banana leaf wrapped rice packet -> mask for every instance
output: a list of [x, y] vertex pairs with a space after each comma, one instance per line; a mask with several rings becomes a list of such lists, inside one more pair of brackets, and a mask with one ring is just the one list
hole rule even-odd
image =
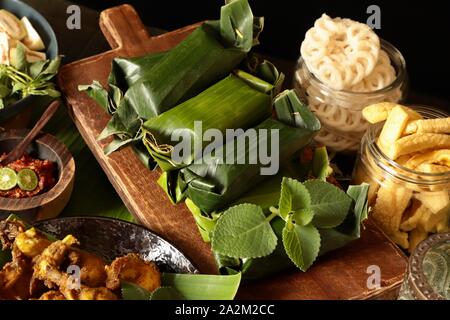
[[211, 212], [221, 210], [245, 193], [269, 177], [277, 175], [281, 167], [303, 148], [311, 143], [312, 139], [321, 127], [319, 120], [300, 102], [293, 91], [286, 91], [276, 98], [274, 103], [278, 119], [269, 117], [250, 130], [237, 136], [234, 140], [230, 141], [215, 151], [215, 155], [211, 154], [207, 155], [207, 160], [200, 164], [194, 164], [182, 169], [179, 175], [178, 182], [185, 191], [187, 196], [204, 212]]
[[101, 134], [99, 140], [115, 135], [115, 141], [105, 149], [105, 153], [109, 154], [130, 143], [140, 141], [141, 135], [140, 129], [143, 122], [164, 112], [196, 95], [214, 83], [225, 77], [243, 61], [252, 47], [258, 43], [257, 39], [263, 27], [263, 18], [254, 18], [247, 0], [235, 0], [228, 3], [221, 8], [221, 20], [206, 22], [196, 29], [183, 41], [170, 51], [163, 53], [158, 53], [138, 58], [118, 58], [113, 63], [112, 72], [109, 78], [109, 93], [104, 89], [99, 82], [95, 81], [90, 85], [79, 86], [79, 90], [84, 90], [113, 116], [107, 126]]
[[[215, 131], [221, 139], [228, 130], [250, 128], [270, 116], [272, 112], [272, 93], [275, 87], [267, 82], [241, 70], [237, 71], [220, 81], [193, 98], [162, 114], [145, 122], [143, 126], [143, 141], [149, 152], [161, 168], [165, 171], [173, 171], [187, 166], [195, 162], [201, 161], [206, 147], [211, 143], [203, 138], [204, 133]], [[220, 145], [224, 143], [223, 139], [215, 142]]]

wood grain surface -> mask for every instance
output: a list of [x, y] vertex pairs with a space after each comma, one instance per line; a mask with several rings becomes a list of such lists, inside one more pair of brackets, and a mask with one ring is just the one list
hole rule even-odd
[[[161, 173], [149, 171], [139, 160], [130, 147], [108, 156], [104, 155], [103, 148], [109, 141], [98, 142], [96, 138], [108, 122], [110, 116], [84, 93], [80, 93], [77, 88], [79, 84], [89, 84], [98, 79], [104, 86], [110, 71], [111, 62], [114, 57], [128, 57], [169, 50], [185, 38], [198, 24], [187, 27], [155, 37], [150, 36], [134, 9], [127, 4], [103, 11], [100, 18], [100, 26], [106, 38], [113, 49], [102, 54], [84, 59], [64, 66], [60, 72], [58, 82], [66, 97], [71, 114], [78, 129], [127, 207], [144, 225], [173, 243], [190, 257], [203, 273], [215, 273], [217, 269], [209, 245], [203, 242], [191, 214], [184, 205], [173, 206], [155, 181]], [[308, 273], [293, 271], [259, 282], [244, 284], [238, 296], [243, 299], [267, 298], [272, 299], [343, 299], [370, 298], [395, 290], [402, 280], [406, 266], [406, 258], [374, 225], [368, 223], [361, 239], [342, 249], [321, 258]], [[367, 267], [375, 263], [380, 267], [382, 279], [381, 288], [371, 290], [367, 289]]]

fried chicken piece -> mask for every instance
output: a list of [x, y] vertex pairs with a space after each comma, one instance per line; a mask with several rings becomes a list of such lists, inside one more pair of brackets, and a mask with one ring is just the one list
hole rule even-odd
[[40, 300], [66, 300], [64, 296], [61, 292], [54, 290], [53, 290], [43, 293], [39, 299]]
[[106, 267], [107, 277], [106, 286], [108, 289], [115, 290], [119, 289], [121, 280], [127, 281], [138, 285], [150, 292], [161, 286], [161, 275], [156, 265], [152, 262], [145, 261], [136, 254], [129, 254], [125, 256], [117, 258], [113, 261], [111, 265]]
[[35, 278], [43, 281], [48, 288], [52, 289], [60, 286], [65, 274], [59, 269], [65, 260], [72, 246], [79, 243], [77, 239], [71, 235], [67, 235], [63, 240], [56, 241], [50, 244], [35, 260], [33, 278]]
[[4, 250], [13, 248], [13, 244], [18, 234], [23, 233], [26, 229], [23, 223], [19, 221], [13, 221], [4, 220], [0, 221], [0, 240], [2, 244], [2, 249]]
[[45, 235], [38, 231], [34, 228], [30, 228], [24, 232], [20, 233], [16, 236], [15, 243], [20, 251], [29, 258], [33, 258], [37, 256], [43, 252], [51, 243], [51, 241], [47, 239]]
[[93, 254], [77, 249], [73, 249], [68, 256], [70, 265], [76, 265], [80, 267], [81, 275], [81, 283], [87, 286], [92, 287], [100, 287], [105, 285], [107, 275], [105, 269], [106, 264], [103, 259]]
[[60, 289], [63, 294], [67, 300], [118, 300], [118, 297], [110, 290], [104, 287], [93, 288], [81, 285], [80, 290], [70, 289], [63, 287]]
[[17, 300], [28, 299], [30, 295], [29, 292], [29, 287], [32, 275], [32, 269], [31, 260], [29, 259], [14, 245], [12, 249], [12, 261], [5, 264], [2, 270], [0, 270], [0, 298], [3, 299]]

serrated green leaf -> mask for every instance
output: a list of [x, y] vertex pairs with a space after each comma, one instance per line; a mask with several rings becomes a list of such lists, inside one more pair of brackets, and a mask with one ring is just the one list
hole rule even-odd
[[149, 300], [152, 295], [150, 292], [136, 284], [124, 281], [121, 281], [121, 288], [122, 296], [123, 300]]
[[300, 209], [293, 212], [293, 221], [296, 221], [294, 222], [303, 226], [310, 224], [313, 219], [314, 215], [314, 213], [312, 209]]
[[277, 242], [277, 238], [271, 227], [270, 223], [259, 206], [248, 204], [244, 204], [229, 208], [218, 220], [213, 234], [212, 243], [213, 250], [224, 255], [235, 258], [257, 258], [266, 256], [273, 252], [276, 247]]
[[295, 224], [289, 219], [282, 233], [283, 244], [286, 252], [290, 259], [297, 267], [303, 271], [307, 271], [319, 254], [320, 244], [320, 235], [318, 230], [311, 224], [304, 226], [297, 224]]
[[158, 287], [151, 295], [150, 300], [185, 300], [184, 298], [178, 291], [171, 287]]
[[309, 192], [311, 199], [311, 208], [314, 212], [313, 225], [319, 228], [333, 228], [341, 224], [351, 209], [352, 199], [343, 191], [331, 184], [320, 180], [310, 180], [303, 184]]
[[282, 181], [281, 192], [279, 203], [279, 209], [281, 217], [286, 220], [288, 214], [302, 209], [306, 209], [310, 208], [311, 204], [311, 198], [309, 194], [307, 189], [297, 180], [285, 177]]
[[241, 273], [238, 273], [230, 275], [212, 275], [190, 274], [180, 274], [164, 273], [162, 277], [162, 285], [174, 288], [178, 292], [187, 300], [233, 300], [239, 288], [241, 280]]

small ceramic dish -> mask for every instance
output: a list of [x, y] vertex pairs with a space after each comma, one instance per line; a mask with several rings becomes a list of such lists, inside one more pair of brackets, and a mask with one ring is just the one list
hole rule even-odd
[[[5, 9], [16, 15], [19, 19], [25, 16], [29, 19], [33, 26], [41, 37], [46, 48], [46, 54], [47, 58], [52, 59], [58, 57], [58, 45], [55, 33], [48, 21], [37, 11], [22, 1], [14, 0], [0, 0], [0, 9]], [[32, 107], [48, 105], [53, 99], [53, 98], [46, 96], [29, 96], [21, 100], [20, 100], [15, 103], [0, 110], [0, 123], [3, 123], [26, 110], [29, 111], [31, 106]]]

